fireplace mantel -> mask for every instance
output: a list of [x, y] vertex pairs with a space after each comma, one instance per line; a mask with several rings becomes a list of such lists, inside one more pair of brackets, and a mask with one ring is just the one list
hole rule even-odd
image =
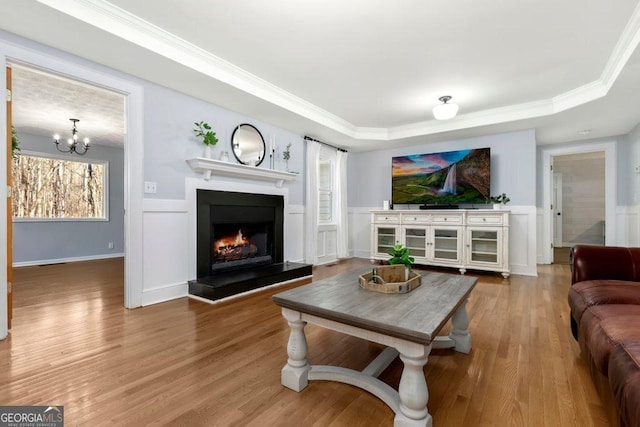
[[236, 177], [248, 179], [256, 179], [260, 180], [273, 181], [277, 188], [281, 188], [284, 182], [294, 180], [298, 174], [287, 172], [261, 168], [210, 159], [202, 157], [195, 158], [186, 160], [189, 165], [195, 172], [204, 173], [204, 180], [211, 180], [211, 175], [220, 175]]

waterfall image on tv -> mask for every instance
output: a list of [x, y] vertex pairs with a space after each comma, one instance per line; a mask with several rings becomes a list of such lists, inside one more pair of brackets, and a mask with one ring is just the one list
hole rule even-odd
[[443, 204], [448, 205], [486, 203], [490, 190], [490, 148], [484, 148], [394, 157], [392, 157], [392, 203], [397, 204], [419, 204], [434, 205]]

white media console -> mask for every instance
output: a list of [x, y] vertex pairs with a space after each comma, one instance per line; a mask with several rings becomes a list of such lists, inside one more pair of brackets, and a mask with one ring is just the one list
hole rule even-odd
[[468, 209], [456, 209], [454, 210], [383, 210], [371, 212], [371, 260], [387, 260], [391, 257], [388, 253], [393, 246], [399, 243], [409, 248], [411, 256], [415, 257], [415, 263], [420, 264], [458, 268], [462, 275], [469, 269], [500, 272], [505, 278], [509, 277], [509, 210]]

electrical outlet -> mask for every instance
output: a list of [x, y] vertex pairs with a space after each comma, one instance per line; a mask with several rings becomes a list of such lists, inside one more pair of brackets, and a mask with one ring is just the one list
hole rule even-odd
[[157, 190], [156, 186], [156, 182], [149, 182], [145, 181], [144, 190], [145, 194], [156, 194]]
[[108, 247], [109, 249], [113, 249], [114, 247], [114, 243], [112, 242], [108, 242]]

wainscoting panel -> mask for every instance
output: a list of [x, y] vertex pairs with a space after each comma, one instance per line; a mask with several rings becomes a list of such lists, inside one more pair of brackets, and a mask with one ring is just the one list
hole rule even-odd
[[335, 226], [318, 226], [317, 247], [317, 265], [333, 262], [337, 260], [337, 231]]
[[371, 226], [370, 211], [374, 209], [379, 209], [379, 207], [375, 208], [351, 208], [348, 210], [349, 218], [349, 230], [350, 234], [349, 245], [351, 255], [360, 258], [370, 258], [371, 234]]
[[305, 209], [303, 205], [289, 205], [288, 210], [285, 211], [284, 243], [284, 259], [293, 262], [304, 262], [304, 221]]
[[510, 223], [509, 236], [509, 261], [511, 273], [520, 275], [537, 276], [536, 249], [536, 208], [533, 206], [509, 206], [508, 208], [511, 212], [509, 219]]
[[142, 302], [143, 306], [181, 297], [187, 296], [188, 264], [188, 240], [187, 236], [188, 226], [187, 206], [185, 201], [177, 200], [168, 200], [146, 199], [143, 204], [143, 291]]

